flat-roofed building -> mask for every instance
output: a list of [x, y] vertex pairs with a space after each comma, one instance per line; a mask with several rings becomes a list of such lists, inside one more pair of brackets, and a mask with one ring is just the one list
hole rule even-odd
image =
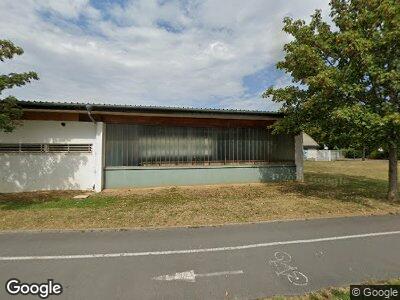
[[276, 112], [161, 107], [98, 104], [42, 102], [20, 102], [23, 112], [22, 125], [11, 133], [0, 133], [0, 192], [68, 189], [100, 191], [104, 188], [117, 188], [230, 183], [261, 182], [302, 179], [303, 175], [302, 162], [302, 136], [284, 135], [274, 135], [268, 127], [284, 116]]

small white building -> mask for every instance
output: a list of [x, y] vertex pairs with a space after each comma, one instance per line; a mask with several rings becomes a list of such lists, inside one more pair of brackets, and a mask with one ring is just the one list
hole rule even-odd
[[322, 161], [329, 161], [340, 160], [345, 158], [342, 150], [331, 150], [325, 149], [321, 150], [319, 145], [312, 137], [305, 133], [303, 133], [303, 148], [304, 158], [305, 160]]

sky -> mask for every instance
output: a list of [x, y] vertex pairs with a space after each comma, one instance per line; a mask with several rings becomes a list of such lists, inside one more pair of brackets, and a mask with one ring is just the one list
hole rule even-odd
[[37, 0], [1, 0], [0, 5], [0, 39], [9, 39], [24, 49], [25, 54], [0, 64], [0, 73], [35, 71], [39, 74], [40, 80], [27, 85], [4, 92], [2, 96], [13, 95], [24, 100], [101, 103], [190, 107], [199, 107], [264, 110], [277, 110], [279, 105], [261, 97], [262, 92], [271, 85], [278, 87], [290, 84], [290, 77], [274, 67], [283, 56], [283, 45], [291, 39], [282, 30], [282, 20], [286, 16], [308, 20], [315, 9], [321, 9], [326, 19], [328, 12], [328, 0], [167, 0]]

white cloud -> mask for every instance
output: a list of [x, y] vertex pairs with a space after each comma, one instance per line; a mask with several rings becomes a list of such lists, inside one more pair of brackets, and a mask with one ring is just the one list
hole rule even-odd
[[89, 14], [93, 11], [90, 6], [88, 0], [74, 0], [64, 1], [46, 0], [42, 0], [36, 3], [43, 9], [52, 11], [63, 17], [69, 18], [76, 19], [82, 14]]
[[61, 1], [3, 0], [0, 4], [0, 27], [2, 31], [0, 38], [10, 39], [25, 49], [25, 55], [2, 65], [2, 72], [34, 70], [39, 73], [41, 80], [22, 88], [12, 89], [11, 93], [21, 98], [31, 100], [83, 101], [153, 105], [204, 106], [242, 108], [277, 108], [268, 104], [257, 95], [247, 95], [242, 78], [266, 67], [272, 67], [282, 56], [282, 47], [288, 37], [281, 31], [283, 17], [289, 15], [296, 18], [306, 18], [317, 8], [327, 9], [327, 1], [315, 0], [268, 1], [264, 0], [200, 1], [177, 1], [135, 0], [122, 5], [110, 4], [95, 8], [88, 0]]

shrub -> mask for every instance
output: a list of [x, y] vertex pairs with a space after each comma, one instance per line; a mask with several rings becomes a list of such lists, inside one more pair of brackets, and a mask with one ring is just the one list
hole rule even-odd
[[363, 152], [362, 150], [359, 150], [351, 148], [350, 149], [346, 149], [344, 153], [346, 159], [347, 158], [362, 158]]
[[388, 152], [386, 150], [382, 151], [375, 150], [371, 151], [371, 152], [369, 156], [370, 159], [388, 159]]

